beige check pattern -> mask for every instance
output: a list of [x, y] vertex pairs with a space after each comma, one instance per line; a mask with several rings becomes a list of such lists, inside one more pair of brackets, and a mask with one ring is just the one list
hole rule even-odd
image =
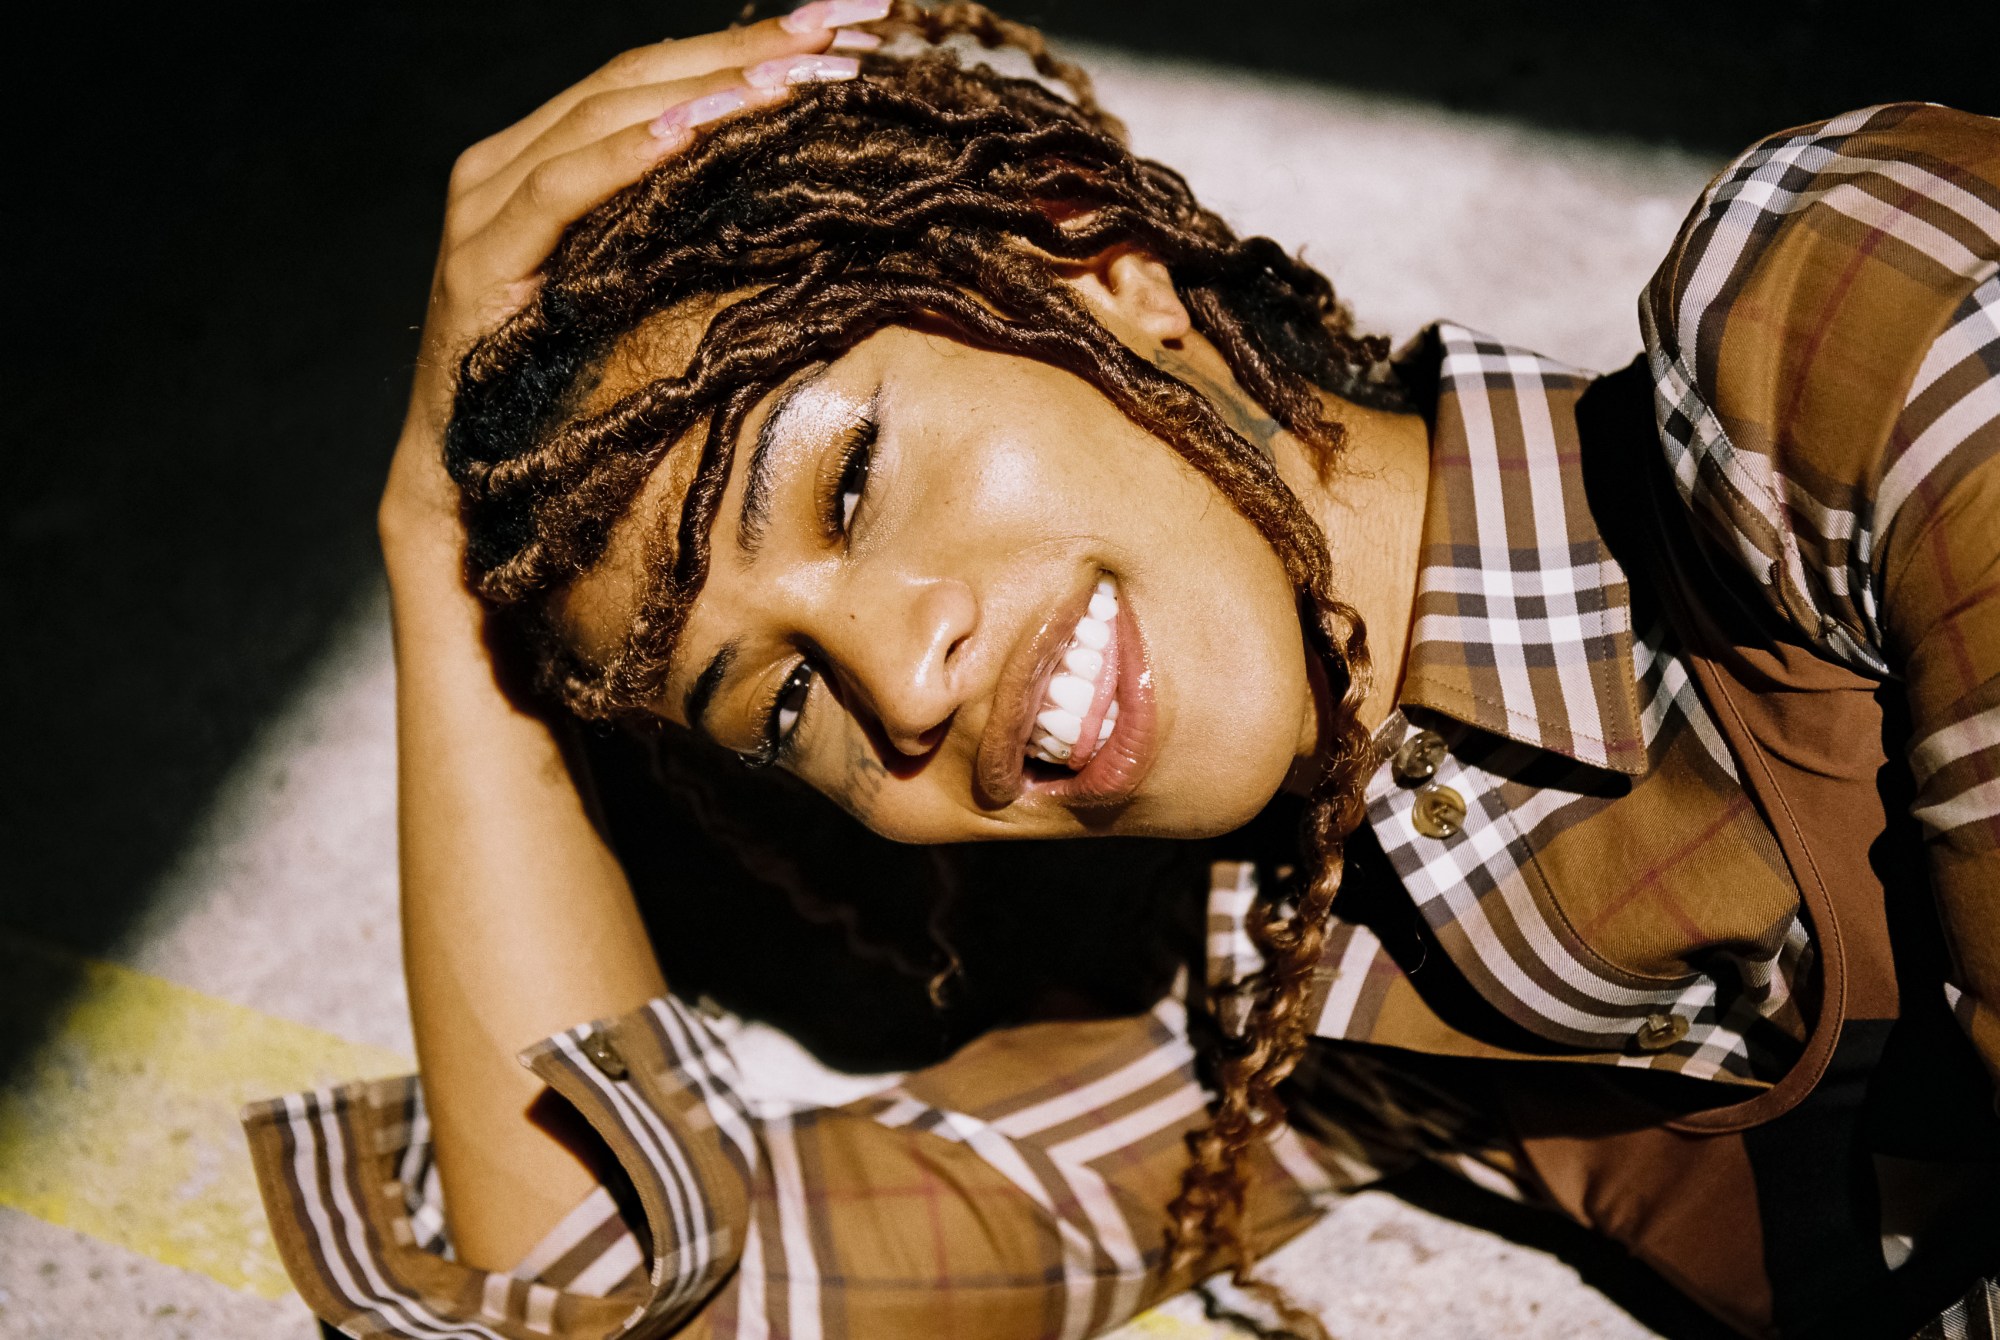
[[[1378, 740], [1386, 755], [1410, 729], [1435, 730], [1447, 746], [1434, 780], [1464, 800], [1463, 827], [1434, 838], [1413, 823], [1415, 789], [1379, 771], [1316, 982], [1319, 1045], [1297, 1078], [1294, 1118], [1254, 1159], [1249, 1223], [1267, 1247], [1308, 1224], [1340, 1193], [1413, 1156], [1439, 1160], [1504, 1193], [1514, 1192], [1507, 1134], [1388, 1058], [1411, 1054], [1658, 1068], [1741, 1090], [1781, 1075], [1804, 1033], [1815, 951], [1781, 853], [1745, 793], [1655, 594], [1635, 586], [1598, 531], [1576, 413], [1588, 376], [1460, 328], [1439, 326], [1432, 345], [1438, 391], [1416, 625], [1401, 704]], [[478, 1271], [453, 1261], [416, 1080], [353, 1085], [254, 1104], [244, 1118], [277, 1245], [316, 1313], [355, 1336], [500, 1337], [1086, 1337], [1189, 1283], [1165, 1268], [1164, 1215], [1207, 1101], [1179, 997], [1137, 1017], [1003, 1028], [879, 1095], [835, 1108], [752, 1098], [726, 1046], [700, 1015], [672, 999], [538, 1043], [523, 1059], [600, 1131], [623, 1167], [510, 1273]], [[1760, 142], [1715, 179], [1640, 305], [1660, 436], [1624, 443], [1612, 469], [1664, 455], [1717, 568], [1773, 631], [1900, 689], [1910, 706], [1909, 770], [1933, 861], [1909, 882], [1935, 891], [1954, 955], [1945, 997], [1990, 1065], [2000, 1066], [2000, 454], [2000, 130], [1990, 121], [1919, 104], [1869, 109]], [[1216, 866], [1201, 994], [1229, 1029], [1238, 987], [1260, 966], [1244, 920], [1271, 872], [1225, 862]], [[1925, 1334], [1992, 1334], [1994, 1290], [1983, 1284]], [[1639, 1044], [1642, 1024], [1666, 1016], [1688, 1028], [1658, 1051]]]

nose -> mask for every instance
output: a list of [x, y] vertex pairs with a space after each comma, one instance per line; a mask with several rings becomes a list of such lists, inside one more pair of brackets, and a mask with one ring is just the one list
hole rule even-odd
[[954, 579], [902, 577], [871, 583], [833, 621], [838, 625], [824, 639], [844, 686], [875, 720], [891, 745], [900, 753], [915, 757], [936, 747], [942, 729], [964, 699], [963, 653], [978, 622], [978, 602], [969, 585]]

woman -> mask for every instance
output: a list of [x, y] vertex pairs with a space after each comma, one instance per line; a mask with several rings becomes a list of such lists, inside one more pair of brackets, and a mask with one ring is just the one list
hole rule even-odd
[[[1986, 1309], [1997, 1141], [1990, 1069], [2000, 1069], [1994, 782], [2000, 649], [1990, 502], [2000, 471], [2000, 134], [1990, 121], [1923, 106], [1869, 109], [1753, 147], [1703, 197], [1642, 305], [1648, 360], [1598, 381], [1447, 324], [1398, 360], [1352, 330], [1324, 280], [1263, 239], [1239, 240], [1167, 170], [1131, 157], [1079, 74], [977, 7], [824, 0], [782, 20], [630, 53], [460, 159], [413, 402], [380, 513], [396, 617], [406, 962], [424, 1080], [264, 1104], [248, 1120], [280, 1244], [315, 1310], [360, 1334], [1087, 1334], [1297, 1231], [1335, 1188], [1429, 1155], [1603, 1230], [1746, 1334], [1904, 1333], [1946, 1305]], [[667, 995], [623, 871], [566, 764], [563, 730], [498, 686], [486, 611], [548, 701], [738, 759], [717, 770], [781, 766], [883, 835], [908, 843], [1124, 835], [1220, 840], [1300, 796], [1299, 844], [1216, 865], [1205, 980], [1134, 1015], [1001, 1029], [885, 1093], [833, 1110], [753, 1102], [702, 1018]], [[923, 45], [956, 32], [1019, 47], [1072, 95], [960, 65]]]

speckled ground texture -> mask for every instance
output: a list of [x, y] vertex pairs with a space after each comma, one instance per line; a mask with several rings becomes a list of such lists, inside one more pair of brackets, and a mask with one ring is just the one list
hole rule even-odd
[[[1620, 366], [1638, 351], [1634, 298], [1716, 161], [1641, 145], [1579, 138], [1389, 101], [1192, 66], [1086, 52], [1106, 104], [1127, 117], [1139, 148], [1183, 170], [1206, 200], [1239, 225], [1298, 246], [1335, 281], [1366, 325], [1403, 337], [1445, 315], [1597, 370]], [[372, 591], [360, 597], [320, 664], [237, 767], [202, 825], [147, 901], [150, 912], [113, 958], [213, 996], [359, 1042], [409, 1052], [394, 914], [391, 680], [383, 601]], [[1319, 1307], [1332, 1330], [1347, 1340], [1568, 1336], [1628, 1340], [1653, 1334], [1554, 1257], [1371, 1192], [1349, 1200], [1270, 1263], [1270, 1274]], [[297, 1299], [261, 1299], [11, 1210], [0, 1210], [0, 1335], [15, 1340], [198, 1336], [208, 1340], [305, 1340], [316, 1333]], [[1184, 1298], [1132, 1324], [1122, 1337], [1228, 1335]], [[812, 1083], [808, 1066], [795, 1061], [773, 1083]], [[233, 1130], [199, 1134], [233, 1148]]]

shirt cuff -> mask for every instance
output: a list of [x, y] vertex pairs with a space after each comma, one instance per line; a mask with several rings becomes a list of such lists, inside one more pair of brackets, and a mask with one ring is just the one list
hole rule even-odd
[[619, 1019], [578, 1026], [528, 1049], [520, 1059], [589, 1119], [618, 1158], [630, 1186], [597, 1187], [509, 1272], [482, 1271], [455, 1261], [447, 1235], [420, 1082], [416, 1076], [352, 1084], [253, 1103], [242, 1116], [276, 1248], [301, 1297], [318, 1316], [352, 1336], [610, 1339], [634, 1333], [659, 1334], [685, 1321], [737, 1263], [755, 1154], [729, 1060], [701, 1019], [668, 998]]

